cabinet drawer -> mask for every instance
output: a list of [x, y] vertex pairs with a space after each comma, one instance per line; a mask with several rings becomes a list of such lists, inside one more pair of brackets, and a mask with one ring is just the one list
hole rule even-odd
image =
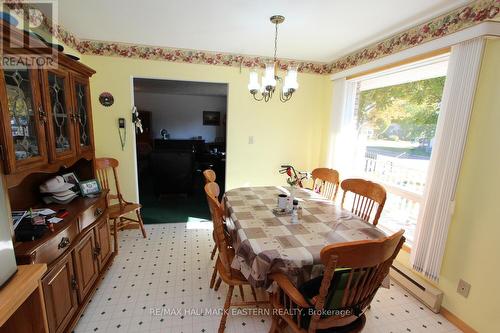
[[80, 226], [80, 230], [82, 230], [89, 226], [101, 216], [105, 213], [106, 207], [106, 202], [104, 197], [86, 210], [82, 213], [79, 219]]
[[51, 263], [66, 251], [74, 242], [78, 235], [78, 226], [76, 222], [70, 223], [67, 228], [61, 231], [54, 237], [50, 240], [41, 245], [36, 251], [34, 263]]

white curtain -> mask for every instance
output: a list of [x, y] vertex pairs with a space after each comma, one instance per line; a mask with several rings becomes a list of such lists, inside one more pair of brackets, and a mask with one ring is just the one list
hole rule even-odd
[[344, 78], [333, 80], [333, 91], [332, 112], [330, 130], [331, 136], [328, 151], [328, 166], [338, 170], [341, 174], [341, 178], [346, 178], [354, 171], [354, 161], [356, 154], [355, 145], [352, 143], [356, 140], [355, 117], [356, 91], [357, 83], [348, 81]]
[[425, 200], [420, 211], [411, 257], [411, 262], [414, 269], [424, 274], [431, 279], [438, 281], [445, 248], [449, 226], [453, 212], [455, 189], [465, 146], [469, 121], [472, 109], [485, 41], [481, 38], [466, 41], [452, 47], [439, 117], [436, 132], [436, 143], [433, 150], [428, 173], [426, 190], [424, 196]]

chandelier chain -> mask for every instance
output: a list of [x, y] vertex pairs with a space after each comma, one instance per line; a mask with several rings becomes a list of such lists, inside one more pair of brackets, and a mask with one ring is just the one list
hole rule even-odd
[[274, 49], [274, 61], [276, 64], [277, 58], [277, 48], [278, 32], [278, 23], [275, 23], [275, 32]]

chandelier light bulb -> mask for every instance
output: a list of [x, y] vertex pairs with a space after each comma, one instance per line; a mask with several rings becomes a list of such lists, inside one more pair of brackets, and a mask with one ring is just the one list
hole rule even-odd
[[267, 65], [266, 63], [265, 76], [265, 86], [268, 91], [270, 87], [274, 88], [276, 86], [275, 71], [274, 67], [274, 63], [268, 63]]
[[269, 92], [266, 88], [267, 84], [266, 77], [264, 76], [262, 76], [261, 81], [260, 91], [262, 95], [265, 95], [269, 93]]
[[249, 91], [253, 94], [254, 93], [256, 93], [260, 91], [261, 87], [259, 83], [259, 79], [258, 74], [256, 70], [252, 70], [250, 73], [249, 81], [248, 86]]
[[285, 78], [285, 82], [284, 86], [286, 86], [288, 92], [291, 88], [293, 91], [297, 90], [299, 85], [297, 79], [297, 68], [295, 67], [290, 67]]

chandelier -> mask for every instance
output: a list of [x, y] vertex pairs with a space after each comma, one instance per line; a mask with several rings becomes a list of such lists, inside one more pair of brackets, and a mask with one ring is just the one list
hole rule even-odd
[[271, 23], [275, 25], [274, 54], [273, 62], [266, 62], [265, 71], [259, 84], [259, 75], [256, 69], [253, 69], [250, 73], [248, 88], [255, 100], [268, 102], [272, 98], [278, 82], [283, 86], [280, 90], [280, 101], [283, 102], [290, 100], [294, 92], [298, 89], [297, 74], [297, 66], [289, 66], [284, 80], [278, 76], [277, 46], [278, 32], [278, 25], [284, 22], [285, 17], [280, 15], [275, 15], [270, 18]]

